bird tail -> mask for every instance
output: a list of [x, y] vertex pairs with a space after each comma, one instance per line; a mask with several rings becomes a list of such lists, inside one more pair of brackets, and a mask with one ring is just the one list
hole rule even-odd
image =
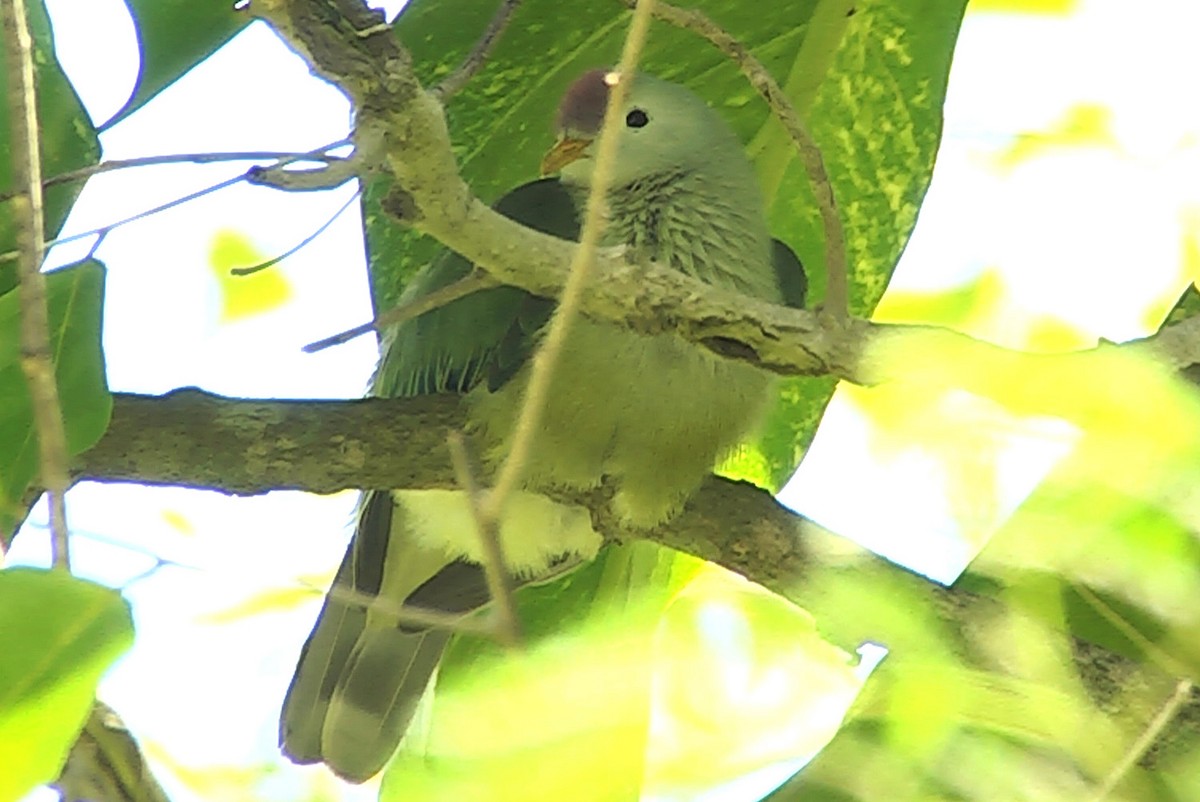
[[[390, 759], [405, 734], [451, 635], [450, 630], [425, 628], [402, 622], [396, 612], [405, 605], [457, 616], [467, 615], [489, 603], [490, 595], [484, 571], [477, 562], [450, 556], [476, 546], [469, 509], [461, 491], [372, 491], [365, 494], [358, 516], [358, 526], [314, 627], [305, 644], [282, 708], [279, 733], [281, 750], [297, 764], [323, 762], [346, 780], [361, 782], [376, 774]], [[510, 567], [517, 565], [516, 584], [553, 579], [595, 555], [600, 541], [584, 508], [560, 505], [534, 493], [516, 493], [500, 529]], [[505, 536], [510, 529], [517, 533], [554, 533], [521, 550], [519, 540]]]
[[338, 776], [360, 783], [377, 773], [392, 756], [409, 725], [451, 635], [447, 630], [419, 629], [399, 623], [394, 611], [449, 566], [445, 554], [420, 547], [404, 529], [389, 492], [368, 492], [360, 510], [358, 526], [313, 629], [304, 646], [280, 715], [280, 749], [293, 761], [302, 764], [325, 762]]

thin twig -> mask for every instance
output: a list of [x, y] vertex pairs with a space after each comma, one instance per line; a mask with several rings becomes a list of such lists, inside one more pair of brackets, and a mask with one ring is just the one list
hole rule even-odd
[[[349, 144], [348, 140], [341, 140], [323, 147], [318, 155], [275, 151], [238, 151], [163, 155], [106, 161], [46, 178], [42, 182], [43, 189], [59, 185], [87, 179], [93, 176], [114, 171], [172, 164], [204, 164], [243, 161], [284, 160], [294, 160], [299, 157], [303, 160], [317, 160], [332, 164], [347, 161], [346, 157], [328, 156], [327, 151]], [[19, 190], [0, 193], [0, 202], [6, 202], [15, 196]]]
[[461, 65], [444, 80], [430, 91], [442, 104], [459, 91], [482, 66], [520, 4], [522, 0], [503, 0], [479, 39]]
[[[487, 514], [498, 518], [508, 497], [517, 486], [547, 401], [550, 381], [563, 347], [569, 327], [578, 315], [584, 288], [591, 273], [607, 212], [607, 191], [616, 157], [616, 132], [620, 129], [623, 101], [629, 80], [617, 80], [610, 88], [604, 120], [597, 144], [595, 166], [578, 247], [554, 315], [548, 325], [547, 332], [534, 358], [523, 404], [515, 426], [509, 453], [498, 474], [493, 491], [488, 495]], [[617, 71], [618, 76], [626, 77], [634, 74], [648, 31], [654, 0], [642, 0], [634, 12]]]
[[[452, 613], [409, 605], [397, 604], [384, 597], [364, 593], [349, 588], [333, 586], [328, 591], [330, 596], [348, 604], [364, 607], [394, 618], [400, 623], [443, 629], [486, 637], [495, 637], [494, 627], [485, 622], [472, 621], [461, 613]], [[238, 572], [225, 569], [215, 573], [211, 568], [166, 558], [153, 551], [94, 532], [76, 530], [71, 536], [120, 549], [128, 553], [147, 557], [155, 562], [152, 567], [123, 581], [120, 588], [126, 589], [164, 568], [178, 569], [214, 577], [226, 583], [233, 581], [261, 582], [261, 575], [252, 571]], [[307, 583], [301, 583], [297, 586], [324, 595], [325, 591]], [[35, 530], [47, 530], [46, 524], [32, 523]]]
[[[732, 60], [767, 103], [776, 117], [788, 132], [796, 146], [814, 192], [824, 231], [827, 284], [824, 307], [840, 319], [848, 317], [848, 273], [844, 230], [829, 177], [818, 145], [781, 88], [766, 68], [737, 40], [700, 11], [680, 8], [664, 2], [656, 2], [652, 13], [658, 19], [701, 36]], [[629, 8], [637, 8], [642, 5], [636, 0], [621, 0]]]
[[482, 562], [490, 597], [493, 601], [499, 639], [510, 647], [519, 646], [521, 641], [520, 621], [516, 610], [513, 584], [505, 563], [499, 534], [500, 520], [488, 514], [483, 501], [483, 493], [475, 480], [463, 436], [459, 431], [451, 431], [447, 440], [456, 477], [467, 496], [479, 535], [484, 558]]
[[361, 189], [354, 192], [328, 220], [294, 246], [283, 253], [254, 265], [243, 267], [231, 268], [230, 273], [235, 276], [248, 276], [275, 265], [291, 256], [312, 242], [328, 229], [350, 206], [360, 195]]
[[[248, 179], [248, 173], [242, 173], [191, 193], [101, 227], [59, 238], [44, 243], [44, 247], [61, 245], [94, 236], [104, 236], [119, 227], [170, 209], [241, 182]], [[295, 154], [282, 159], [270, 168], [277, 168], [294, 162], [307, 160], [318, 157], [322, 150], [318, 149], [304, 154]], [[15, 252], [0, 254], [0, 261], [15, 258]]]
[[1073, 583], [1072, 588], [1093, 611], [1110, 624], [1146, 655], [1150, 663], [1156, 666], [1169, 676], [1181, 676], [1188, 672], [1188, 667], [1141, 632], [1086, 585]]
[[1117, 786], [1131, 767], [1137, 762], [1188, 700], [1194, 687], [1192, 682], [1186, 678], [1178, 681], [1173, 692], [1156, 715], [1142, 732], [1134, 743], [1108, 775], [1096, 793], [1090, 798], [1090, 802], [1102, 802]]
[[326, 160], [322, 167], [307, 169], [289, 169], [286, 163], [252, 167], [246, 174], [247, 183], [254, 186], [261, 186], [288, 192], [317, 192], [336, 188], [359, 176], [363, 159], [361, 153], [356, 150], [354, 156], [337, 160]]
[[18, 193], [12, 201], [19, 255], [21, 318], [21, 366], [28, 383], [39, 446], [41, 484], [48, 491], [53, 565], [69, 571], [70, 563], [64, 495], [69, 485], [67, 444], [52, 354], [45, 282], [41, 269], [45, 251], [42, 183], [33, 63], [33, 42], [29, 31], [24, 0], [3, 0], [4, 50], [9, 54], [7, 62], [8, 103], [10, 112], [14, 187]]
[[391, 617], [398, 623], [447, 630], [457, 633], [477, 635], [485, 637], [495, 637], [494, 628], [487, 623], [472, 619], [466, 614], [452, 613], [393, 602], [388, 598], [364, 593], [345, 587], [334, 585], [328, 591], [328, 597], [344, 603], [356, 606]]
[[378, 316], [374, 320], [304, 346], [303, 352], [314, 353], [346, 342], [374, 330], [381, 331], [385, 328], [414, 318], [476, 292], [498, 286], [499, 282], [483, 271], [476, 269], [461, 279], [418, 298], [399, 304]]

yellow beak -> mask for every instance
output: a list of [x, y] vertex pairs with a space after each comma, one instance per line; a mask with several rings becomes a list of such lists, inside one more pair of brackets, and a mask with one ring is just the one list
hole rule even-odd
[[542, 160], [540, 171], [542, 178], [558, 172], [567, 165], [583, 157], [592, 140], [564, 136], [558, 140], [552, 148], [546, 152]]

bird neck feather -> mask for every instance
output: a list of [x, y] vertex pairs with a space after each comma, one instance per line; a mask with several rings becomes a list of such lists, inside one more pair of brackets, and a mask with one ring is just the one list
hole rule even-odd
[[738, 175], [722, 169], [690, 170], [678, 169], [647, 176], [610, 190], [608, 197], [609, 213], [604, 243], [628, 245], [635, 260], [653, 260], [711, 284], [773, 300], [779, 294], [769, 263], [770, 240], [758, 187], [752, 174]]

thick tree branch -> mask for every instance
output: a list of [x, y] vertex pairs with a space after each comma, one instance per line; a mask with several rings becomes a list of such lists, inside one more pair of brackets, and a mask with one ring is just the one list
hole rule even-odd
[[[109, 430], [95, 447], [76, 458], [72, 473], [77, 480], [115, 481], [209, 489], [235, 495], [253, 495], [275, 489], [295, 489], [328, 494], [348, 488], [459, 488], [446, 440], [447, 432], [460, 430], [465, 422], [464, 410], [457, 396], [337, 401], [230, 399], [187, 388], [158, 397], [116, 394]], [[803, 575], [803, 554], [797, 532], [799, 518], [779, 505], [768, 493], [749, 484], [714, 478], [671, 525], [647, 534], [651, 539], [724, 565], [777, 590]], [[589, 506], [598, 529], [613, 540], [630, 536], [608, 510], [606, 488], [589, 493], [564, 494], [559, 498]]]
[[456, 484], [445, 445], [447, 432], [459, 429], [466, 420], [455, 396], [436, 396], [407, 399], [365, 399], [346, 401], [230, 399], [187, 387], [158, 397], [117, 393], [110, 425], [97, 445], [75, 459], [74, 478], [162, 485], [184, 485], [238, 495], [254, 495], [274, 489], [294, 489], [329, 494], [346, 488], [452, 487]]

